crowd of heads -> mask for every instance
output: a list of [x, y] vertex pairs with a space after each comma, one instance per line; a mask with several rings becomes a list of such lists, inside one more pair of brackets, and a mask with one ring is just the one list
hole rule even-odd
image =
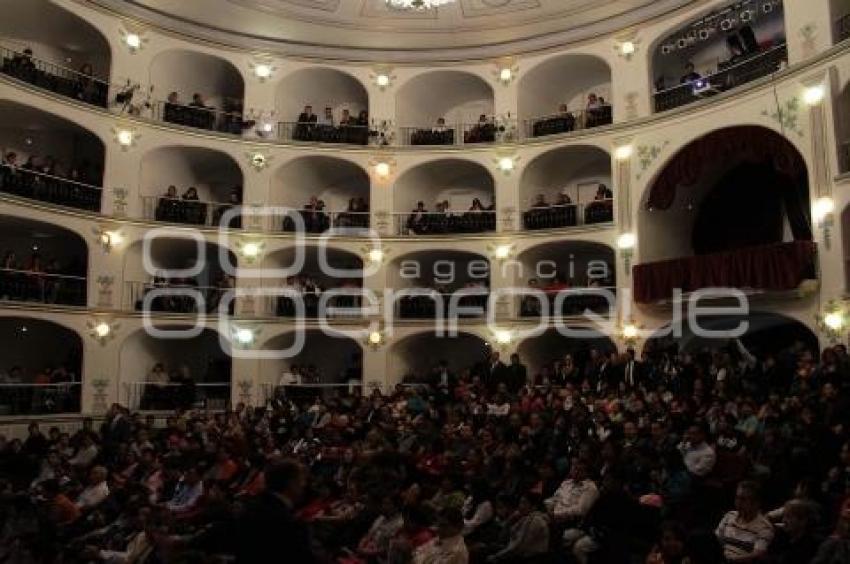
[[82, 63], [78, 69], [67, 68], [41, 61], [34, 57], [34, 51], [28, 47], [19, 52], [3, 59], [0, 71], [15, 78], [83, 102], [100, 106], [105, 106], [107, 102], [108, 90], [108, 84], [101, 80], [96, 79], [92, 65], [87, 62]]
[[496, 217], [495, 203], [491, 201], [488, 205], [484, 205], [481, 199], [475, 197], [466, 211], [452, 210], [449, 200], [443, 200], [435, 203], [434, 211], [429, 211], [423, 201], [418, 201], [415, 208], [411, 211], [406, 220], [405, 227], [406, 231], [415, 234], [438, 234], [488, 231], [495, 230]]
[[111, 557], [202, 562], [227, 555], [243, 563], [280, 548], [306, 562], [546, 562], [566, 558], [579, 562], [711, 563], [740, 561], [841, 563], [850, 548], [850, 409], [850, 361], [843, 346], [827, 348], [820, 359], [802, 343], [750, 351], [740, 340], [686, 353], [670, 345], [651, 345], [640, 355], [582, 346], [530, 372], [517, 354], [505, 365], [496, 352], [458, 372], [444, 360], [418, 381], [384, 394], [377, 390], [356, 394], [324, 392], [311, 397], [277, 394], [262, 408], [239, 407], [223, 413], [176, 411], [163, 423], [114, 405], [98, 432], [90, 421], [70, 437], [53, 428], [45, 437], [34, 423], [26, 440], [0, 441], [4, 531], [0, 547], [21, 562], [83, 562]]

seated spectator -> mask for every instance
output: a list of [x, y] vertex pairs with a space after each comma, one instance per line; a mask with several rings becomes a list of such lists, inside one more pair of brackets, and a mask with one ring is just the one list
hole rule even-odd
[[527, 494], [520, 497], [515, 509], [515, 513], [510, 517], [511, 521], [508, 544], [495, 553], [487, 557], [487, 562], [536, 562], [547, 554], [549, 550], [549, 523], [546, 514], [540, 511], [531, 495]]
[[685, 73], [680, 80], [680, 84], [684, 84], [696, 82], [702, 78], [702, 75], [696, 72], [694, 64], [692, 62], [688, 61], [685, 66]]
[[731, 562], [742, 561], [756, 561], [765, 557], [774, 535], [773, 527], [761, 513], [758, 486], [752, 482], [743, 482], [738, 485], [735, 498], [735, 510], [729, 511], [723, 518], [717, 527], [715, 533], [723, 549], [723, 554], [727, 561]]
[[686, 468], [692, 475], [698, 478], [703, 478], [709, 475], [714, 468], [716, 461], [716, 455], [715, 451], [706, 441], [707, 435], [707, 431], [704, 425], [693, 424], [688, 430], [684, 441], [677, 447], [682, 454]]
[[461, 532], [463, 528], [463, 518], [459, 509], [447, 508], [440, 512], [437, 521], [437, 537], [428, 542], [415, 551], [413, 557], [413, 564], [467, 564], [469, 560], [469, 554]]
[[106, 468], [102, 466], [95, 466], [89, 471], [88, 478], [88, 486], [79, 493], [75, 504], [78, 509], [84, 512], [90, 511], [102, 503], [108, 497], [110, 492], [107, 480], [108, 472]]
[[171, 511], [178, 514], [183, 513], [187, 513], [195, 508], [204, 492], [204, 485], [199, 471], [195, 466], [190, 466], [183, 474], [182, 478], [175, 488], [174, 493], [171, 499], [164, 504]]

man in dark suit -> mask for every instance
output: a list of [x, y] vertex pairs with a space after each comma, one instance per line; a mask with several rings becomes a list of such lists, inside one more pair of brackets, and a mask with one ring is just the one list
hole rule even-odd
[[623, 371], [623, 382], [627, 390], [632, 390], [640, 388], [642, 385], [642, 366], [640, 362], [636, 360], [635, 350], [632, 348], [627, 348]]
[[128, 443], [132, 434], [132, 426], [124, 408], [116, 403], [111, 405], [107, 413], [106, 418], [101, 427], [101, 437], [103, 450], [105, 457], [109, 460], [114, 460], [118, 453], [120, 447]]
[[490, 356], [484, 368], [484, 382], [489, 391], [493, 392], [497, 390], [499, 385], [506, 382], [507, 374], [507, 367], [500, 359], [500, 353], [497, 351], [493, 351]]
[[294, 139], [299, 140], [309, 140], [314, 129], [318, 121], [318, 116], [313, 113], [313, 109], [311, 105], [307, 105], [299, 116], [297, 122], [294, 134]]
[[513, 353], [510, 358], [510, 364], [506, 370], [506, 382], [505, 382], [510, 393], [516, 395], [527, 382], [527, 370], [526, 366], [522, 364], [519, 356], [517, 353]]
[[309, 529], [306, 524], [296, 519], [294, 509], [306, 486], [307, 477], [305, 468], [298, 462], [289, 458], [268, 464], [264, 473], [266, 485], [264, 493], [248, 508], [237, 529], [236, 563], [241, 564], [253, 564], [272, 561], [276, 555], [288, 562], [310, 564], [318, 561], [313, 549]]

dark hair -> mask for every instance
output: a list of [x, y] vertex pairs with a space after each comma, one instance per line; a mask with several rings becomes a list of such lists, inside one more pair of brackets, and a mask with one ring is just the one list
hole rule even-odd
[[286, 491], [295, 480], [301, 476], [303, 472], [303, 468], [300, 463], [295, 460], [289, 459], [283, 459], [270, 463], [265, 470], [265, 481], [266, 487], [270, 492], [279, 493]]
[[439, 514], [439, 521], [455, 527], [462, 528], [464, 524], [464, 519], [460, 509], [453, 507], [448, 507], [441, 510]]

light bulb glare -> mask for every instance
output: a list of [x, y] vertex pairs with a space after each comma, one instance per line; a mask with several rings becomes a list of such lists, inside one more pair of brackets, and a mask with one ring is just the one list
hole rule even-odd
[[508, 68], [501, 69], [499, 77], [502, 82], [510, 82], [513, 77], [513, 73], [512, 69]]
[[387, 178], [390, 174], [390, 165], [385, 162], [380, 162], [375, 165], [375, 172], [377, 176], [381, 178]]
[[834, 331], [838, 331], [843, 327], [844, 323], [844, 316], [839, 312], [832, 312], [824, 315], [824, 324], [830, 329]]
[[243, 247], [242, 252], [243, 250], [243, 255], [249, 258], [253, 258], [257, 257], [260, 253], [260, 246], [256, 243], [246, 243]]
[[617, 242], [617, 247], [622, 250], [629, 250], [634, 248], [637, 241], [636, 237], [634, 233], [623, 233], [618, 237]]
[[376, 82], [379, 87], [384, 87], [388, 86], [390, 82], [390, 77], [385, 74], [381, 74], [376, 77]]
[[511, 250], [511, 245], [499, 245], [495, 250], [495, 257], [498, 259], [506, 259], [510, 256]]
[[132, 145], [133, 141], [133, 134], [131, 130], [122, 129], [117, 132], [117, 137], [118, 143], [122, 146], [126, 147]]
[[132, 33], [126, 35], [125, 41], [128, 47], [135, 50], [140, 48], [141, 44], [141, 38], [138, 34]]
[[111, 330], [110, 325], [104, 322], [97, 324], [94, 329], [95, 333], [98, 338], [105, 338], [110, 334]]
[[255, 67], [255, 74], [258, 78], [263, 79], [269, 78], [272, 73], [272, 69], [270, 65], [266, 64], [260, 64]]
[[503, 157], [499, 159], [498, 163], [500, 170], [507, 172], [513, 170], [515, 165], [514, 160], [510, 157]]
[[620, 161], [624, 161], [630, 159], [633, 153], [633, 149], [631, 145], [625, 145], [617, 148], [615, 152], [615, 158]]
[[825, 90], [822, 85], [818, 85], [807, 88], [804, 92], [804, 102], [810, 106], [814, 106], [820, 104], [823, 100], [825, 96]]
[[834, 212], [835, 207], [834, 200], [829, 197], [821, 197], [814, 203], [813, 210], [814, 219], [818, 222], [822, 221], [826, 216]]
[[375, 331], [370, 333], [368, 339], [370, 344], [375, 345], [379, 345], [382, 341], [382, 336], [380, 332]]

